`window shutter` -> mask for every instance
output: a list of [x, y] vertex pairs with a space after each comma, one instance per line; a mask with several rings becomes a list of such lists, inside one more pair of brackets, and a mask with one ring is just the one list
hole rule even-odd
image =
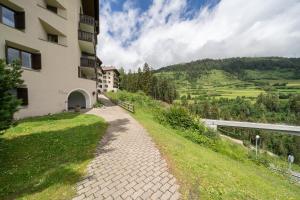
[[24, 106], [28, 105], [28, 88], [17, 88], [17, 98], [21, 100], [22, 100], [22, 104], [20, 105]]
[[15, 25], [17, 29], [25, 29], [25, 12], [16, 12], [15, 15]]
[[41, 61], [41, 54], [32, 54], [32, 69], [39, 70], [42, 68]]

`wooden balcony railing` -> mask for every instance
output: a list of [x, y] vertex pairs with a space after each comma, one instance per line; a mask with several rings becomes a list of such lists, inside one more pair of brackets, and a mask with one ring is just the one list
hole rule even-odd
[[94, 26], [96, 24], [95, 21], [94, 17], [93, 17], [86, 15], [80, 15], [80, 23], [88, 24], [89, 25]]
[[95, 37], [94, 33], [87, 32], [80, 30], [78, 30], [78, 39], [81, 40], [89, 42], [91, 42], [95, 43]]
[[80, 66], [83, 67], [94, 67], [92, 68], [96, 67], [96, 60], [94, 59], [89, 58], [85, 57], [81, 57], [80, 60]]

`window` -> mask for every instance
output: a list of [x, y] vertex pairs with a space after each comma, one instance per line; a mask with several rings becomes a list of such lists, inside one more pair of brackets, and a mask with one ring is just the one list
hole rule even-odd
[[57, 14], [58, 12], [58, 11], [57, 7], [52, 6], [48, 5], [47, 4], [47, 8], [48, 10], [53, 12]]
[[58, 35], [51, 34], [47, 34], [47, 37], [49, 42], [58, 43]]
[[41, 55], [39, 54], [35, 54], [20, 50], [15, 48], [9, 47], [7, 47], [7, 61], [8, 63], [12, 63], [15, 61], [20, 62], [20, 63], [22, 66], [23, 67], [31, 69], [37, 69], [37, 70], [41, 69]]
[[21, 52], [22, 64], [23, 67], [32, 68], [32, 57], [30, 53], [26, 52]]
[[13, 27], [19, 29], [25, 29], [25, 13], [23, 12], [19, 12], [13, 11], [13, 10], [6, 7], [0, 4], [0, 22], [11, 27]]
[[11, 10], [3, 6], [1, 6], [1, 19], [2, 23], [12, 27], [15, 27], [15, 15], [14, 11]]
[[8, 48], [7, 51], [7, 62], [9, 63], [13, 63], [15, 61], [19, 62], [20, 60], [20, 51], [16, 49], [12, 48]]
[[21, 105], [23, 106], [27, 106], [28, 104], [28, 88], [17, 88], [17, 98], [21, 100], [22, 100], [22, 101]]
[[14, 89], [10, 91], [11, 95], [15, 96], [17, 99], [21, 100], [21, 105], [23, 106], [27, 106], [28, 104], [28, 88], [16, 88], [18, 89]]

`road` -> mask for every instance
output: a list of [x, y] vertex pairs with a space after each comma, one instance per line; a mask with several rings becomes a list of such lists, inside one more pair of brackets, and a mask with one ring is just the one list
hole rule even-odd
[[258, 123], [248, 122], [235, 121], [219, 120], [205, 119], [202, 119], [203, 122], [208, 126], [213, 128], [217, 128], [217, 126], [237, 127], [242, 128], [250, 128], [266, 130], [275, 131], [288, 134], [300, 136], [300, 126], [295, 126], [279, 124]]

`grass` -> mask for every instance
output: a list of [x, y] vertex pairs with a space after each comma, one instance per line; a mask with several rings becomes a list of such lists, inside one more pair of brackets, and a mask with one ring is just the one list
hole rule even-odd
[[99, 140], [106, 130], [107, 125], [101, 118], [91, 115], [87, 115], [72, 113], [63, 113], [54, 115], [27, 119], [19, 122], [16, 126], [9, 129], [2, 135], [0, 135], [0, 199], [71, 199], [75, 194], [74, 186], [85, 173], [86, 166], [92, 158]]
[[[221, 141], [217, 152], [207, 147], [195, 143], [188, 139], [183, 131], [176, 130], [164, 125], [162, 125], [155, 120], [155, 115], [151, 106], [147, 106], [147, 102], [143, 98], [139, 98], [137, 94], [133, 94], [128, 100], [141, 99], [142, 103], [136, 103], [136, 112], [133, 116], [146, 128], [162, 153], [168, 162], [172, 172], [180, 183], [183, 199], [225, 199], [248, 200], [252, 199], [259, 200], [274, 200], [272, 199], [284, 200], [288, 199], [293, 200], [299, 199], [300, 195], [300, 187], [292, 182], [286, 177], [282, 175], [274, 173], [264, 166], [259, 165], [245, 157], [246, 149], [238, 145], [229, 143], [225, 141]], [[227, 152], [231, 151], [231, 155]]]
[[265, 83], [270, 85], [270, 86], [276, 83], [287, 83], [286, 87], [280, 88], [273, 87], [274, 91], [279, 93], [286, 94], [300, 94], [300, 80], [288, 79], [294, 74], [289, 71], [284, 71], [277, 72], [265, 70], [265, 71], [246, 70], [247, 77], [249, 78], [249, 81], [241, 80], [237, 77], [222, 70], [214, 70], [216, 69], [208, 71], [210, 72], [206, 75], [202, 75], [195, 80], [191, 82], [188, 81], [188, 75], [184, 72], [180, 72], [180, 76], [176, 77], [176, 72], [160, 72], [155, 75], [163, 77], [173, 80], [180, 95], [181, 96], [189, 94], [193, 97], [213, 97], [218, 98], [222, 97], [227, 98], [235, 98], [239, 96], [241, 97], [243, 96], [251, 100], [256, 97], [261, 93], [265, 92], [262, 87], [255, 86], [255, 83]]
[[181, 184], [181, 190], [185, 199], [215, 199], [261, 199], [265, 200], [270, 199], [299, 199], [300, 195], [300, 187], [293, 184], [285, 177], [273, 173], [263, 166], [259, 166], [249, 161], [241, 162], [196, 144], [184, 138], [175, 130], [161, 125], [156, 122], [151, 114], [147, 114], [147, 111], [142, 111], [138, 109], [135, 117], [149, 132], [169, 162], [172, 169]]

